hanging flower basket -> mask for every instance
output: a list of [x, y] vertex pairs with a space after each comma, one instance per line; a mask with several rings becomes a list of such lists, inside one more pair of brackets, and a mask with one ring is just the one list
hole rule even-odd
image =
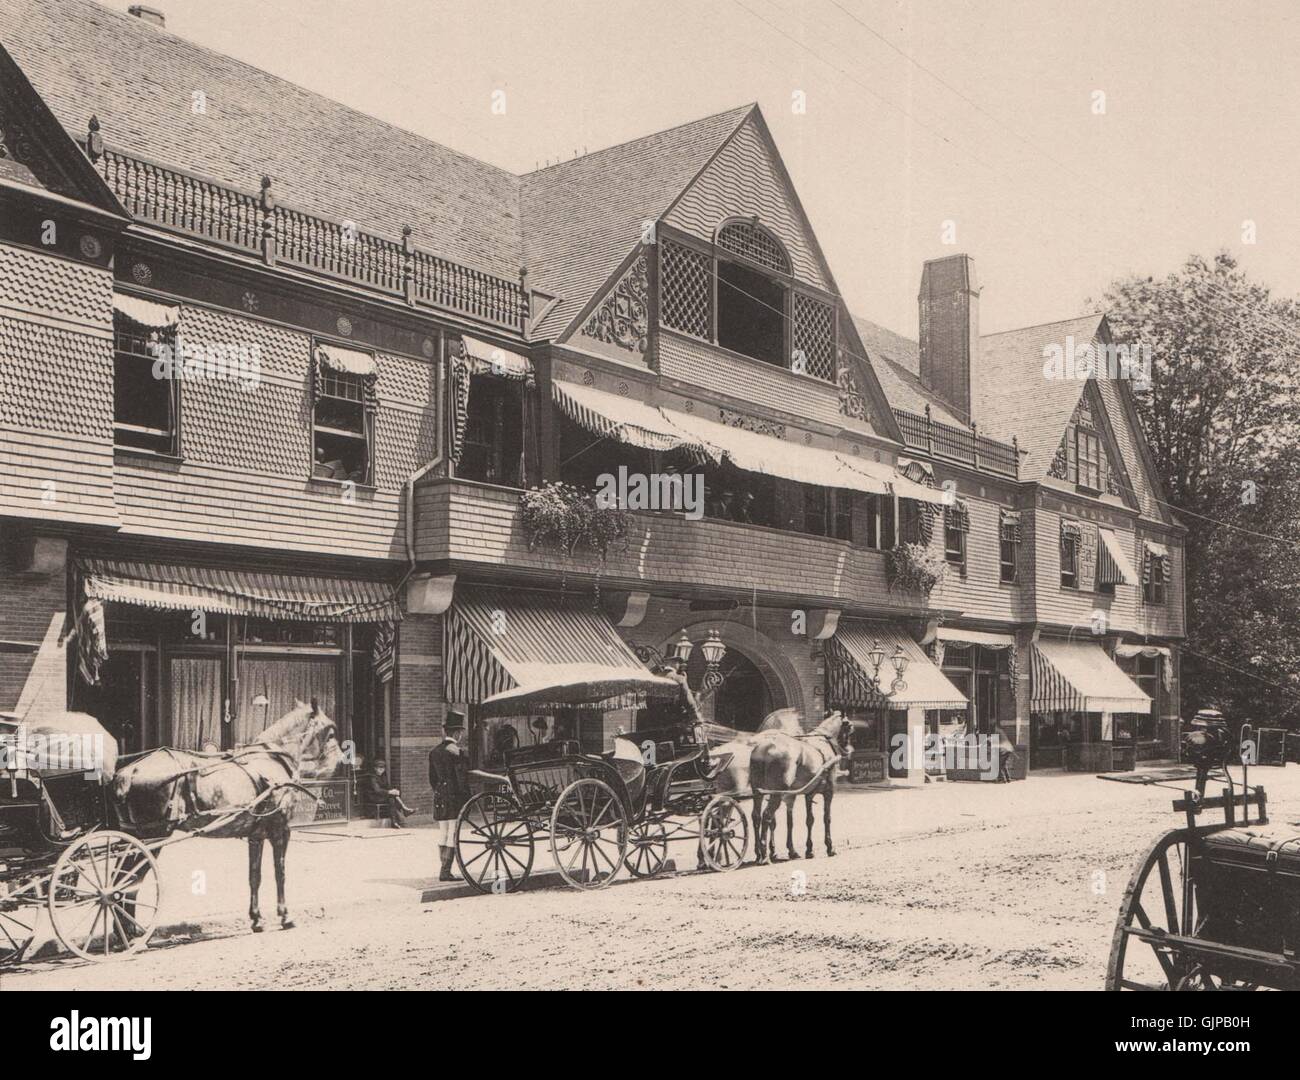
[[580, 546], [599, 553], [603, 560], [611, 547], [625, 543], [631, 520], [629, 512], [617, 507], [598, 507], [593, 493], [562, 482], [549, 482], [543, 486], [524, 492], [520, 500], [520, 516], [530, 551], [538, 547], [554, 547], [571, 556]]
[[928, 597], [934, 588], [944, 581], [947, 571], [946, 561], [932, 553], [928, 546], [917, 543], [904, 543], [894, 548], [889, 554], [887, 562], [888, 577], [891, 590], [896, 588], [921, 594]]

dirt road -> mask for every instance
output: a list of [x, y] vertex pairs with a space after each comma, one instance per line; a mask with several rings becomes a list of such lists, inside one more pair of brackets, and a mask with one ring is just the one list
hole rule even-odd
[[[96, 966], [61, 960], [0, 977], [5, 990], [52, 988], [592, 988], [1100, 988], [1117, 907], [1133, 864], [1159, 831], [1176, 825], [1168, 791], [1062, 776], [1016, 785], [934, 785], [939, 788], [836, 799], [836, 826], [845, 848], [835, 857], [743, 869], [731, 874], [687, 874], [663, 880], [619, 882], [603, 891], [584, 893], [563, 889], [427, 903], [383, 901], [353, 902], [304, 921], [295, 929], [161, 946], [126, 962]], [[1300, 768], [1266, 773], [1279, 821], [1300, 820]]]

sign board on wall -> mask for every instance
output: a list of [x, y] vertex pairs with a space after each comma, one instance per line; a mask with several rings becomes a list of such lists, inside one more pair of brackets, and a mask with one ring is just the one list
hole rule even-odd
[[853, 783], [864, 783], [883, 782], [886, 778], [886, 755], [882, 753], [875, 753], [856, 751], [849, 760], [849, 780]]
[[315, 795], [318, 802], [301, 793], [296, 793], [291, 819], [291, 827], [340, 823], [348, 822], [350, 815], [350, 781], [344, 778], [324, 781], [301, 781], [301, 786]]

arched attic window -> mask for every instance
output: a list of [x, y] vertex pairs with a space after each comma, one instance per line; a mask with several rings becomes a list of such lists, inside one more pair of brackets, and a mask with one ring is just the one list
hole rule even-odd
[[780, 366], [790, 366], [787, 325], [789, 311], [787, 280], [790, 274], [790, 262], [782, 243], [768, 230], [752, 220], [733, 220], [721, 226], [717, 234], [717, 340], [719, 345], [762, 361]]

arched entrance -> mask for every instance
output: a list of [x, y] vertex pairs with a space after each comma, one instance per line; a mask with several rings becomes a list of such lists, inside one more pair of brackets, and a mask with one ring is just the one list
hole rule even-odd
[[[754, 731], [770, 711], [792, 705], [801, 705], [802, 691], [795, 671], [779, 648], [763, 634], [736, 623], [711, 621], [684, 628], [692, 640], [700, 641], [715, 629], [728, 649], [719, 667], [724, 680], [717, 691], [700, 699], [701, 711], [706, 721], [741, 731]], [[688, 678], [693, 688], [702, 686], [706, 667], [702, 651], [696, 648], [688, 664]]]

